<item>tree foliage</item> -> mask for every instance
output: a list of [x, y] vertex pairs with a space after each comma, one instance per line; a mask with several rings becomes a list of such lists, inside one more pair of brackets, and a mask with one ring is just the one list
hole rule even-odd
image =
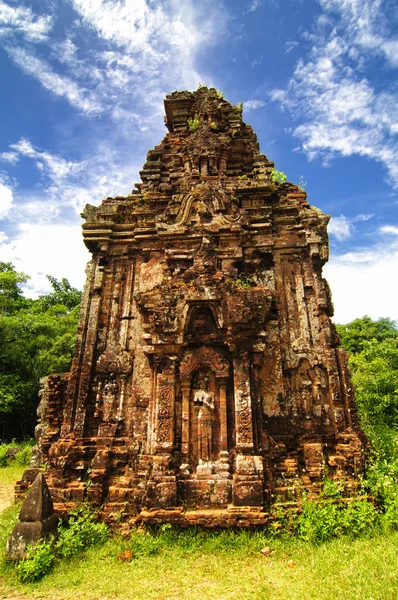
[[19, 284], [25, 283], [29, 278], [29, 276], [23, 273], [16, 272], [13, 266], [10, 262], [4, 262], [0, 261], [0, 314], [5, 315], [12, 314], [21, 308], [25, 302]]
[[340, 339], [341, 345], [351, 353], [356, 354], [364, 350], [366, 343], [373, 340], [380, 342], [385, 339], [398, 337], [398, 331], [395, 322], [389, 318], [381, 318], [377, 320], [373, 320], [368, 316], [363, 316], [365, 317], [356, 319], [345, 325], [336, 325]]
[[365, 483], [366, 490], [379, 500], [383, 510], [385, 522], [394, 528], [398, 529], [398, 338], [396, 324], [390, 319], [381, 319], [373, 322], [368, 316], [338, 327], [341, 342], [349, 352], [349, 357], [361, 425], [369, 439], [371, 447], [367, 468]]
[[353, 380], [356, 392], [358, 407], [366, 420], [382, 422], [391, 427], [398, 427], [398, 337], [391, 337], [381, 341], [373, 340], [364, 342], [363, 351], [352, 356], [350, 362], [353, 373]]
[[398, 426], [398, 332], [395, 322], [387, 317], [375, 321], [366, 316], [345, 325], [337, 325], [341, 343], [348, 351], [350, 355], [350, 362], [358, 407], [363, 421], [383, 424], [391, 427]]
[[59, 281], [48, 275], [53, 291], [34, 300], [24, 297], [19, 285], [29, 279], [25, 274], [16, 272], [11, 263], [0, 263], [0, 305], [3, 309], [0, 313], [0, 435], [2, 439], [20, 438], [32, 435], [35, 423], [40, 378], [53, 372], [64, 372], [69, 370], [73, 354], [81, 292], [71, 286], [65, 278]]

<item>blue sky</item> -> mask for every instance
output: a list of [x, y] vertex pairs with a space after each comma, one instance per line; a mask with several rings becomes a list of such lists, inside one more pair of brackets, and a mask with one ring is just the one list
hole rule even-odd
[[45, 273], [68, 278], [77, 288], [84, 284], [84, 268], [89, 256], [80, 238], [81, 211], [86, 203], [97, 204], [105, 197], [126, 194], [133, 188], [147, 151], [159, 142], [166, 132], [163, 122], [163, 97], [174, 89], [196, 89], [200, 81], [224, 91], [227, 101], [244, 103], [244, 120], [254, 126], [263, 153], [294, 182], [306, 187], [309, 202], [332, 216], [329, 227], [331, 259], [323, 271], [332, 288], [337, 323], [365, 315], [398, 317], [398, 79], [397, 4], [392, 0], [133, 0], [0, 0], [1, 127], [0, 132], [0, 256], [31, 276], [28, 291], [32, 296], [46, 289]]

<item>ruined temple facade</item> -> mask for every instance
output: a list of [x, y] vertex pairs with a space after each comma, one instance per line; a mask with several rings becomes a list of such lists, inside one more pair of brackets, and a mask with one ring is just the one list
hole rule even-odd
[[85, 206], [84, 240], [93, 257], [88, 266], [75, 353], [70, 374], [52, 375], [45, 380], [40, 408], [39, 459], [47, 462], [46, 477], [56, 509], [61, 512], [82, 499], [101, 507], [105, 518], [121, 513], [133, 520], [154, 523], [165, 521], [182, 524], [241, 525], [266, 522], [266, 509], [273, 501], [294, 500], [303, 491], [318, 493], [325, 474], [345, 483], [347, 495], [352, 492], [363, 463], [363, 439], [359, 430], [345, 351], [340, 348], [332, 319], [333, 310], [328, 286], [321, 269], [328, 258], [327, 216], [307, 203], [305, 192], [294, 184], [275, 182], [274, 164], [261, 154], [254, 130], [242, 121], [242, 105], [233, 106], [212, 89], [201, 87], [195, 92], [175, 92], [165, 98], [167, 135], [149, 154], [132, 195], [105, 199], [100, 206]]

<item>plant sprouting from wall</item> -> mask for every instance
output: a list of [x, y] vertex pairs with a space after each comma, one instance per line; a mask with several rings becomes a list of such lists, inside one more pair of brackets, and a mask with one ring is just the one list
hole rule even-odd
[[270, 176], [270, 181], [274, 183], [280, 184], [284, 183], [287, 179], [287, 177], [285, 173], [281, 171], [278, 171], [274, 169], [272, 169]]
[[189, 118], [188, 121], [188, 125], [189, 129], [191, 132], [195, 132], [198, 129], [200, 121], [199, 120], [199, 116], [198, 114], [194, 114], [196, 115], [192, 118]]

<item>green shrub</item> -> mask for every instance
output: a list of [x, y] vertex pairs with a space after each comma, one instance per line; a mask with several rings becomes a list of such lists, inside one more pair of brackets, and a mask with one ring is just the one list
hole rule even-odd
[[[25, 466], [29, 465], [32, 455], [32, 448], [36, 441], [32, 439], [21, 443], [14, 440], [10, 443], [4, 444], [0, 444], [0, 468], [6, 467], [15, 460], [15, 463], [20, 466]], [[10, 455], [9, 452], [10, 450], [14, 451]]]
[[8, 463], [7, 456], [7, 451], [9, 447], [9, 446], [5, 444], [1, 444], [3, 445], [0, 445], [0, 468], [2, 468], [6, 467]]
[[42, 540], [27, 549], [27, 557], [18, 563], [16, 569], [18, 577], [23, 583], [36, 581], [48, 573], [53, 568], [55, 557], [53, 547], [52, 540]]
[[95, 522], [95, 516], [88, 507], [80, 507], [70, 512], [70, 516], [67, 523], [59, 526], [59, 535], [55, 547], [57, 555], [63, 558], [71, 558], [83, 552], [87, 547], [100, 544], [105, 541], [108, 534], [108, 528], [106, 524]]
[[197, 114], [195, 114], [194, 118], [189, 118], [188, 121], [188, 125], [189, 129], [191, 132], [195, 132], [198, 129], [200, 121], [199, 120], [199, 115]]
[[283, 172], [272, 169], [270, 176], [270, 180], [274, 183], [276, 183], [281, 184], [285, 182], [287, 178], [286, 174]]
[[297, 518], [295, 528], [297, 535], [303, 540], [315, 543], [318, 542], [323, 542], [331, 538], [343, 535], [348, 535], [351, 537], [357, 537], [373, 529], [377, 523], [379, 515], [373, 504], [365, 500], [357, 500], [347, 503], [344, 502], [340, 503], [335, 500], [330, 499], [318, 501], [304, 501], [302, 513]]
[[163, 535], [157, 536], [147, 532], [148, 533], [141, 534], [137, 533], [132, 535], [132, 549], [136, 557], [145, 556], [153, 556], [159, 553], [161, 548], [164, 544]]
[[69, 519], [65, 525], [59, 525], [58, 537], [52, 537], [47, 540], [41, 540], [28, 548], [26, 558], [20, 561], [16, 567], [17, 577], [23, 582], [32, 582], [41, 578], [49, 572], [57, 559], [69, 559], [83, 553], [87, 548], [104, 542], [108, 534], [108, 528], [106, 524], [95, 522], [95, 515], [85, 506], [71, 511]]
[[32, 446], [27, 444], [16, 454], [15, 461], [19, 466], [27, 466], [29, 465], [32, 458]]

